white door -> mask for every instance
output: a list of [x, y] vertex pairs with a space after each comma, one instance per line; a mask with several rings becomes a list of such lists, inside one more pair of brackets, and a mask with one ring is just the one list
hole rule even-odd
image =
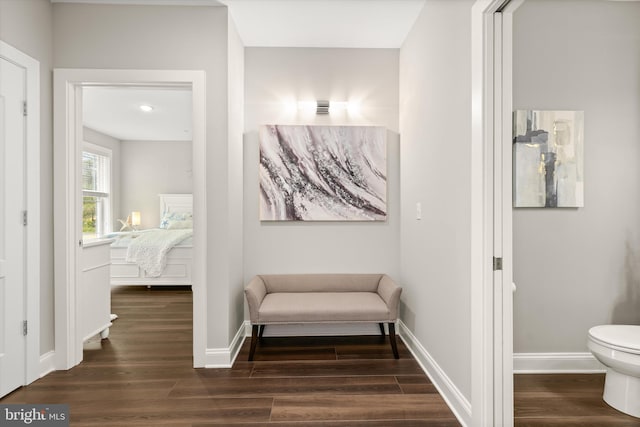
[[512, 124], [511, 116], [512, 108], [512, 36], [513, 14], [522, 2], [512, 1], [501, 10], [494, 15], [494, 171], [494, 252], [496, 257], [502, 260], [500, 268], [494, 268], [494, 367], [495, 425], [504, 426], [513, 426], [513, 291], [512, 206]]
[[0, 57], [0, 397], [23, 385], [26, 378], [26, 340], [23, 334], [23, 322], [25, 318], [25, 229], [23, 223], [23, 213], [25, 209], [25, 128], [26, 120], [23, 113], [26, 90], [26, 70]]

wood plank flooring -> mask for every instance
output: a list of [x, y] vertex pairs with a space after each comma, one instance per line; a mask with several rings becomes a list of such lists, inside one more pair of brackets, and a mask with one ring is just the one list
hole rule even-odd
[[454, 416], [406, 348], [399, 339], [400, 360], [394, 360], [387, 338], [366, 337], [264, 338], [257, 348], [254, 362], [247, 362], [249, 342], [245, 342], [233, 367], [229, 369], [192, 369], [192, 293], [183, 288], [118, 287], [113, 290], [112, 311], [120, 316], [111, 329], [110, 339], [89, 344], [98, 349], [84, 349], [84, 363], [68, 371], [55, 372], [5, 397], [0, 403], [66, 403], [70, 405], [71, 426], [254, 426], [322, 427], [337, 426], [460, 426]]
[[604, 374], [580, 374], [546, 375], [542, 374], [528, 375], [515, 375], [514, 386], [515, 425], [521, 427], [557, 426], [603, 427], [609, 426], [620, 427], [640, 426], [640, 419], [626, 415], [608, 406], [602, 399], [602, 395], [604, 384]]
[[[259, 345], [253, 362], [247, 362], [249, 342], [245, 342], [234, 366], [229, 369], [192, 369], [192, 292], [183, 288], [120, 287], [113, 290], [113, 312], [118, 314], [109, 339], [92, 343], [95, 350], [85, 349], [84, 363], [68, 371], [55, 372], [5, 397], [0, 403], [66, 403], [70, 405], [72, 426], [231, 426], [330, 427], [459, 426], [458, 422], [404, 345], [398, 340], [400, 359], [394, 360], [388, 341], [376, 337], [339, 337], [265, 338]], [[640, 426], [640, 420], [615, 411], [602, 401], [604, 375], [515, 375], [515, 425], [521, 427], [555, 426], [562, 427], [576, 426], [599, 427]]]

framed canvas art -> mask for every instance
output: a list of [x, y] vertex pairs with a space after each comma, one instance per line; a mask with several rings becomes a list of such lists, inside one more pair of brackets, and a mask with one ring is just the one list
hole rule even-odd
[[259, 179], [260, 183], [260, 220], [265, 221], [385, 221], [387, 216], [386, 195], [386, 130], [382, 127], [370, 126], [263, 125], [259, 129], [260, 151]]
[[514, 112], [513, 155], [514, 190], [513, 197], [514, 207], [543, 207], [547, 208], [564, 207], [584, 207], [584, 132], [584, 111], [559, 111], [519, 110]]

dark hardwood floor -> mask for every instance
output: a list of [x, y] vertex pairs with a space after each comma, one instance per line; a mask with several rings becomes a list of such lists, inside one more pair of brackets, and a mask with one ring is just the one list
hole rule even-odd
[[[249, 342], [245, 342], [234, 366], [229, 369], [192, 369], [192, 348], [191, 291], [179, 288], [120, 287], [113, 290], [113, 312], [118, 314], [109, 339], [90, 343], [84, 353], [84, 363], [68, 371], [55, 372], [5, 397], [0, 403], [69, 403], [72, 426], [266, 426], [347, 427], [370, 426], [459, 426], [458, 422], [404, 345], [398, 340], [400, 359], [394, 360], [388, 341], [375, 337], [265, 338], [259, 345], [254, 362], [247, 362]], [[604, 375], [515, 375], [515, 425], [521, 427], [556, 426], [640, 426], [640, 420], [615, 411], [601, 400]]]
[[443, 400], [399, 339], [400, 360], [394, 360], [388, 341], [378, 337], [266, 338], [259, 344], [254, 362], [247, 362], [249, 342], [245, 342], [234, 366], [229, 369], [192, 369], [192, 347], [191, 292], [180, 288], [119, 287], [113, 290], [112, 311], [119, 315], [112, 328], [110, 338], [90, 344], [84, 353], [84, 363], [68, 371], [55, 372], [5, 397], [1, 403], [66, 403], [70, 405], [71, 426], [150, 426], [161, 425], [184, 426], [364, 426], [460, 426]]
[[602, 399], [602, 395], [604, 383], [604, 374], [578, 374], [548, 375], [540, 374], [524, 375], [520, 374], [514, 376], [514, 405], [515, 425], [521, 427], [558, 426], [602, 427], [611, 426], [619, 427], [624, 426], [640, 426], [640, 419], [626, 415], [608, 406]]

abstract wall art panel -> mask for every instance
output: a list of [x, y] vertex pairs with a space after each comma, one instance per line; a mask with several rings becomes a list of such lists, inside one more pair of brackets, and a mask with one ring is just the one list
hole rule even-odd
[[319, 126], [297, 125], [266, 125], [260, 127], [260, 163], [259, 167], [260, 193], [260, 220], [265, 221], [385, 221], [387, 212], [386, 203], [386, 131], [384, 127], [368, 126]]
[[584, 155], [584, 111], [553, 111], [519, 110], [514, 112], [513, 166], [514, 170], [514, 207], [584, 207], [583, 159]]

